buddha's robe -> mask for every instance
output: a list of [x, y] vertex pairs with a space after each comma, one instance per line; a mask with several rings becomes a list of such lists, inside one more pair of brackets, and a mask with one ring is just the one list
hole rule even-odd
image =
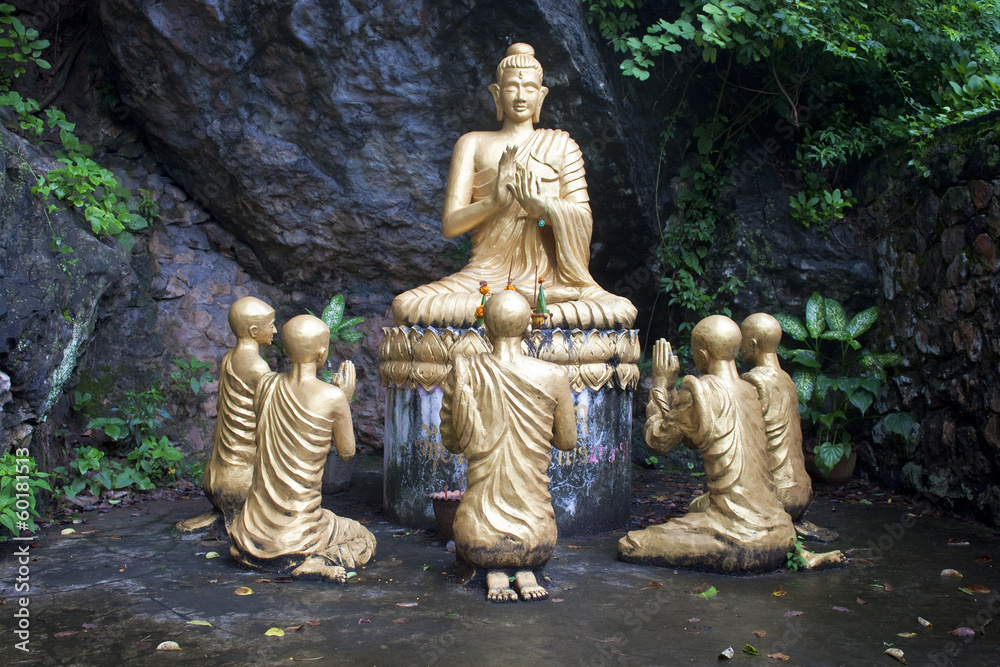
[[223, 513], [227, 531], [239, 514], [251, 485], [256, 455], [255, 433], [257, 420], [253, 407], [254, 390], [234, 372], [232, 361], [235, 350], [229, 350], [221, 360], [217, 406], [217, 417], [212, 455], [206, 467], [202, 482], [206, 496], [215, 507]]
[[805, 467], [797, 390], [793, 380], [787, 373], [765, 366], [759, 366], [740, 376], [756, 388], [762, 408], [767, 438], [767, 464], [774, 483], [777, 497], [794, 521], [799, 521], [811, 501], [812, 484]]
[[[474, 325], [476, 308], [481, 302], [479, 281], [486, 281], [494, 290], [506, 286], [509, 275], [517, 289], [531, 301], [535, 291], [536, 277], [544, 279], [553, 326], [565, 328], [629, 328], [638, 312], [627, 299], [613, 295], [601, 288], [589, 274], [590, 244], [593, 224], [581, 150], [565, 131], [538, 128], [518, 149], [515, 160], [541, 179], [543, 193], [548, 197], [549, 209], [542, 227], [537, 218], [529, 218], [516, 200], [472, 230], [472, 256], [466, 266], [457, 273], [436, 282], [421, 286], [397, 296], [392, 305], [396, 325], [448, 326], [465, 327]], [[497, 174], [495, 165], [475, 173], [472, 203], [485, 199], [494, 192]], [[572, 299], [554, 303], [567, 296]]]
[[702, 510], [638, 531], [631, 531], [619, 541], [619, 558], [629, 562], [731, 573], [761, 572], [783, 566], [795, 535], [791, 519], [775, 497], [765, 461], [765, 438], [763, 418], [754, 387], [744, 382], [731, 383], [710, 374], [699, 378], [686, 376], [669, 409], [662, 398], [663, 389], [654, 389], [647, 412], [646, 435], [648, 445], [656, 452], [669, 451], [679, 442], [699, 451], [704, 459], [708, 492]]
[[242, 512], [230, 531], [231, 553], [236, 560], [251, 568], [288, 573], [311, 555], [326, 558], [328, 564], [352, 567], [366, 563], [374, 554], [376, 543], [374, 536], [356, 521], [338, 516], [321, 507], [321, 489], [323, 469], [331, 447], [333, 423], [331, 419], [309, 412], [296, 399], [284, 374], [268, 373], [260, 379], [254, 403], [257, 420], [257, 456], [253, 482]]
[[556, 400], [517, 365], [501, 361], [489, 354], [455, 358], [453, 370], [445, 384], [441, 420], [442, 443], [451, 451], [464, 454], [468, 462], [467, 486], [454, 520], [456, 555], [473, 565], [489, 569], [540, 567], [550, 558], [557, 538], [557, 529], [548, 486], [548, 475]]

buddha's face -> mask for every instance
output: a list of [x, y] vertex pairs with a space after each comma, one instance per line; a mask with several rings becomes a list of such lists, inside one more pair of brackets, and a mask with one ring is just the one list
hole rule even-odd
[[503, 112], [504, 117], [520, 122], [536, 119], [547, 90], [542, 84], [541, 77], [541, 72], [535, 69], [519, 68], [508, 68], [504, 70], [500, 83], [491, 86], [496, 102]]

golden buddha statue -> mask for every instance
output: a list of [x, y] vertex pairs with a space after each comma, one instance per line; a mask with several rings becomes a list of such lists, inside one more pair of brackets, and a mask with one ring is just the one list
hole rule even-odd
[[231, 556], [248, 568], [340, 582], [346, 581], [346, 568], [364, 564], [375, 555], [375, 537], [356, 521], [341, 517], [321, 507], [322, 473], [333, 441], [340, 457], [349, 461], [355, 454], [355, 441], [349, 403], [355, 388], [355, 370], [350, 360], [342, 363], [331, 386], [315, 376], [328, 357], [330, 331], [323, 321], [311, 315], [300, 315], [287, 322], [282, 330], [282, 346], [292, 364], [290, 373], [269, 373], [261, 377], [254, 400], [254, 410], [257, 416], [257, 455], [253, 481], [242, 511], [230, 530]]
[[[662, 339], [654, 345], [653, 368], [654, 385], [647, 408], [646, 439], [650, 448], [657, 453], [667, 453], [680, 442], [700, 452], [704, 459], [708, 492], [686, 516], [628, 534], [619, 541], [619, 559], [629, 562], [730, 573], [762, 572], [784, 566], [796, 536], [792, 521], [776, 497], [766, 462], [766, 440], [764, 420], [755, 388], [739, 378], [735, 363], [742, 341], [740, 329], [730, 318], [716, 314], [700, 321], [692, 332], [691, 345], [695, 363], [702, 377], [685, 376], [679, 390], [675, 386], [680, 366], [668, 343]], [[805, 552], [806, 567], [843, 561], [841, 553], [815, 554]]]
[[[575, 448], [577, 433], [571, 389], [566, 371], [558, 365], [524, 356], [520, 343], [529, 323], [530, 308], [525, 298], [516, 292], [505, 290], [489, 298], [484, 307], [484, 326], [493, 347], [492, 352], [457, 357], [445, 383], [441, 419], [442, 444], [454, 453], [464, 454], [468, 462], [467, 486], [454, 520], [456, 555], [461, 564], [485, 569], [489, 601], [540, 600], [548, 594], [538, 583], [534, 572], [550, 559], [558, 535], [549, 487], [550, 446], [567, 451]], [[510, 587], [508, 571], [514, 572], [514, 589]]]
[[236, 347], [226, 352], [220, 364], [217, 405], [217, 418], [212, 455], [205, 469], [202, 484], [206, 496], [213, 505], [213, 509], [203, 515], [179, 522], [175, 526], [181, 533], [213, 527], [221, 519], [227, 531], [241, 510], [252, 480], [256, 451], [255, 437], [256, 419], [253, 409], [253, 397], [259, 379], [271, 369], [259, 353], [260, 347], [270, 345], [275, 333], [275, 312], [265, 301], [249, 296], [236, 300], [228, 311], [229, 324], [237, 339]]
[[774, 483], [776, 495], [786, 511], [796, 523], [801, 519], [811, 500], [812, 482], [805, 468], [797, 388], [792, 379], [780, 366], [777, 353], [782, 334], [780, 323], [768, 313], [757, 313], [745, 318], [741, 325], [743, 340], [741, 354], [743, 359], [755, 367], [740, 377], [756, 388], [763, 413], [767, 439], [767, 466]]
[[455, 147], [448, 178], [441, 230], [447, 239], [472, 231], [472, 255], [467, 265], [455, 274], [396, 296], [392, 306], [396, 325], [471, 327], [475, 323], [480, 281], [496, 284], [512, 283], [529, 301], [533, 299], [539, 278], [543, 280], [553, 328], [608, 329], [632, 327], [637, 311], [631, 303], [602, 289], [589, 274], [590, 245], [593, 225], [582, 154], [578, 146], [565, 131], [535, 128], [548, 89], [542, 85], [542, 68], [529, 44], [513, 44], [497, 68], [497, 81], [489, 87], [495, 102], [501, 130], [472, 132], [461, 136]]

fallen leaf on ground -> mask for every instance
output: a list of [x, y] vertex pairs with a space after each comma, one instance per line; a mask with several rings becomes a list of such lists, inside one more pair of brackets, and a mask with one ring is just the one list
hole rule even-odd
[[753, 646], [749, 644], [746, 644], [743, 649], [743, 652], [752, 655], [760, 655], [759, 651]]
[[360, 618], [358, 622], [359, 626], [361, 624], [370, 624], [371, 620], [370, 619]]
[[719, 654], [718, 658], [721, 659], [731, 660], [735, 653], [733, 647], [729, 647], [724, 650]]
[[256, 580], [255, 578], [255, 583], [270, 583], [271, 581], [270, 579], [266, 578], [257, 578]]
[[285, 632], [297, 632], [301, 630], [303, 626], [301, 625], [297, 625], [299, 626], [292, 626], [283, 628]]
[[396, 606], [403, 607], [414, 607], [418, 606], [418, 602], [399, 602], [401, 603], [396, 603]]
[[940, 576], [945, 577], [954, 577], [959, 578], [964, 576], [960, 572], [954, 569], [945, 569], [941, 571]]
[[792, 610], [788, 610], [782, 615], [786, 618], [790, 618], [800, 616], [801, 616], [805, 613], [801, 611]]
[[350, 571], [352, 572], [348, 572], [346, 576], [349, 579], [353, 578], [357, 576], [357, 573], [354, 571]]
[[987, 594], [991, 593], [991, 589], [985, 586], [977, 584], [971, 584], [967, 586], [960, 589], [971, 594], [978, 593]]
[[890, 648], [885, 650], [885, 653], [898, 661], [903, 664], [906, 664], [903, 651], [897, 648]]
[[713, 586], [708, 587], [710, 588], [698, 593], [691, 593], [696, 596], [703, 599], [710, 599], [716, 597], [718, 593], [717, 589]]
[[982, 564], [987, 564], [993, 562], [993, 556], [988, 554], [984, 555], [981, 555], [976, 558], [976, 562]]
[[244, 587], [239, 587], [233, 592], [237, 595], [244, 596], [253, 594], [252, 588]]
[[218, 583], [218, 580], [216, 579], [209, 579], [208, 578], [207, 583], [213, 584]]
[[790, 657], [784, 653], [778, 652], [779, 653], [767, 654], [768, 659], [769, 658], [786, 661], [790, 659]]
[[62, 536], [63, 535], [67, 535], [72, 534], [78, 532], [74, 529], [72, 528], [66, 528], [61, 531]]
[[208, 559], [212, 559], [219, 558], [221, 557], [219, 553], [215, 551], [210, 551], [205, 554], [205, 558]]
[[922, 627], [928, 627], [926, 628], [932, 627], [932, 623], [921, 617], [917, 617], [917, 621], [919, 622]]
[[580, 549], [581, 547], [582, 546], [574, 545], [564, 545], [569, 549]]
[[556, 603], [560, 603], [566, 601], [562, 598], [553, 598], [552, 597], [551, 602]]
[[321, 622], [317, 620], [308, 620], [304, 623], [312, 627], [318, 626], [322, 623]]
[[87, 531], [82, 531], [78, 534], [85, 535], [92, 534], [96, 532], [96, 530], [89, 530]]
[[118, 535], [113, 535], [108, 538], [111, 540], [121, 540], [122, 538], [122, 536]]
[[191, 620], [186, 622], [187, 624], [194, 625], [212, 627], [212, 625], [210, 622], [203, 620]]
[[694, 617], [692, 618], [687, 619], [687, 622], [692, 623], [696, 623], [701, 621], [701, 619], [699, 618]]
[[956, 636], [965, 637], [973, 636], [977, 633], [971, 628], [966, 626], [962, 626], [948, 632], [948, 633]]
[[886, 592], [893, 592], [894, 588], [893, 586], [888, 583], [883, 583], [883, 586]]
[[95, 630], [99, 627], [95, 624], [91, 623], [83, 623], [81, 627], [85, 630]]
[[178, 643], [173, 641], [164, 641], [157, 646], [155, 650], [160, 651], [178, 651], [182, 650]]
[[130, 514], [131, 517], [137, 517], [141, 516], [140, 513], [136, 512]]
[[833, 606], [831, 607], [834, 611], [843, 612], [850, 612], [850, 609], [840, 606]]
[[859, 596], [857, 599], [856, 597], [856, 602], [860, 605], [868, 605], [869, 603], [861, 598]]
[[908, 638], [917, 637], [916, 633], [912, 632], [901, 632], [896, 634], [900, 637]]
[[663, 583], [653, 580], [651, 580], [648, 585], [654, 587], [662, 587]]
[[265, 636], [283, 637], [285, 633], [282, 629], [276, 627], [272, 627], [265, 632]]
[[766, 636], [766, 631], [761, 629], [762, 630], [755, 630], [754, 629], [753, 634], [759, 638]]
[[780, 585], [773, 591], [772, 595], [780, 597], [781, 596], [785, 596], [788, 592]]
[[53, 635], [56, 638], [64, 638], [72, 636], [79, 633], [77, 632], [79, 631], [72, 630], [68, 631], [64, 631], [58, 632]]

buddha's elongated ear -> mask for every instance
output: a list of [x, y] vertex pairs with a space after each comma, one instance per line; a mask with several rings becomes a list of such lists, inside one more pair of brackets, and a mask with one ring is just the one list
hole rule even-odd
[[502, 122], [504, 118], [503, 108], [501, 103], [500, 92], [500, 88], [497, 82], [489, 85], [489, 90], [491, 93], [495, 103], [497, 120]]
[[539, 92], [539, 97], [537, 106], [533, 115], [532, 119], [534, 123], [540, 123], [540, 115], [543, 104], [549, 90], [546, 86], [542, 86]]

